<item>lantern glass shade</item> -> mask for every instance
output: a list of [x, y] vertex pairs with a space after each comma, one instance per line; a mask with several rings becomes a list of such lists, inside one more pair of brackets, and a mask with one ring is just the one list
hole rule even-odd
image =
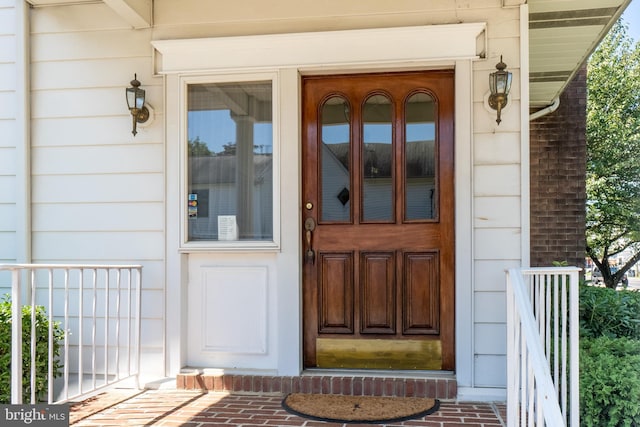
[[131, 87], [126, 89], [127, 104], [129, 109], [140, 109], [144, 106], [145, 100], [145, 90], [141, 89], [137, 87]]
[[512, 72], [505, 71], [506, 65], [500, 58], [500, 62], [496, 65], [497, 71], [490, 74], [489, 84], [490, 86], [490, 91], [492, 95], [508, 95], [511, 87], [512, 77]]
[[508, 95], [510, 90], [511, 82], [511, 78], [512, 76], [510, 72], [498, 72], [496, 78], [496, 83], [498, 93], [502, 93]]

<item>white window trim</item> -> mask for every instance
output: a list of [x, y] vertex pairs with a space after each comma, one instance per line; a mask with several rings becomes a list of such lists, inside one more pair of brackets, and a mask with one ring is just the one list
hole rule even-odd
[[[277, 71], [256, 73], [212, 74], [195, 76], [191, 75], [183, 75], [179, 76], [180, 125], [180, 198], [182, 202], [180, 210], [180, 252], [241, 251], [252, 251], [259, 250], [276, 251], [280, 249], [280, 173], [280, 126], [279, 77]], [[187, 177], [188, 167], [187, 143], [188, 139], [187, 108], [188, 85], [193, 84], [216, 83], [241, 83], [258, 81], [270, 81], [272, 85], [272, 110], [273, 152], [272, 156], [273, 166], [273, 204], [273, 237], [271, 241], [248, 240], [226, 241], [209, 240], [197, 241], [188, 241], [188, 220], [187, 207], [188, 181]]]

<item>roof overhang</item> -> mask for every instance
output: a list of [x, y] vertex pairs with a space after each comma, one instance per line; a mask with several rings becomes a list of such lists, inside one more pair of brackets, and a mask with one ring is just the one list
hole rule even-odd
[[152, 26], [152, 0], [27, 0], [33, 7], [77, 4], [90, 3], [104, 3], [112, 9], [126, 21], [133, 28], [139, 29], [144, 28], [148, 28]]
[[529, 0], [529, 15], [530, 105], [534, 107], [550, 105], [561, 93], [620, 16], [632, 0]]

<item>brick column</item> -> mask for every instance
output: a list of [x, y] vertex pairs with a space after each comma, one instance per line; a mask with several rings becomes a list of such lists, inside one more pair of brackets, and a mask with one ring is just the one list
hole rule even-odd
[[585, 213], [586, 191], [585, 187], [586, 167], [586, 66], [583, 66], [562, 94], [559, 107], [555, 112], [530, 122], [530, 201], [531, 239], [530, 254], [532, 266], [550, 266], [553, 261], [566, 261], [571, 265], [583, 267], [585, 258]]

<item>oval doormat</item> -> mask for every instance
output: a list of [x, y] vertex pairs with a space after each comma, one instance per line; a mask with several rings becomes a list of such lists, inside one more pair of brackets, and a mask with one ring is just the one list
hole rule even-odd
[[313, 394], [291, 393], [285, 397], [282, 403], [283, 408], [291, 413], [303, 417], [323, 421], [347, 423], [373, 423], [394, 422], [420, 418], [437, 411], [440, 403], [437, 399], [406, 397], [347, 396], [343, 395], [333, 395]]

